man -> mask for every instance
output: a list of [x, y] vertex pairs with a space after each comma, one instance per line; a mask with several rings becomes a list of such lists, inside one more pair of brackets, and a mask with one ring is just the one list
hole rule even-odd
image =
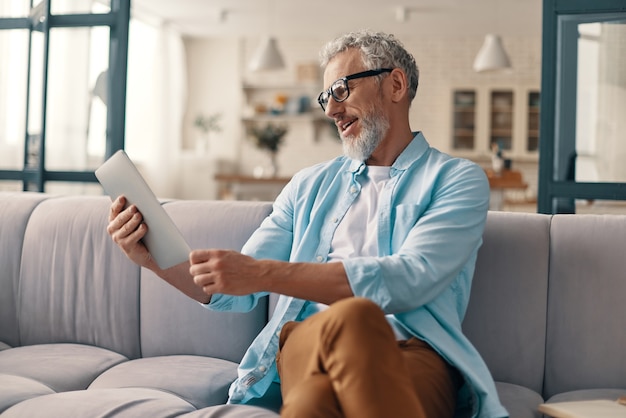
[[322, 52], [325, 89], [317, 99], [328, 117], [334, 120], [342, 138], [345, 156], [298, 172], [275, 201], [273, 211], [239, 252], [219, 250], [193, 250], [189, 262], [165, 271], [159, 269], [139, 241], [147, 229], [135, 207], [123, 210], [124, 198], [118, 198], [111, 207], [109, 233], [130, 258], [213, 310], [244, 311], [252, 309], [260, 298], [271, 292], [281, 295], [272, 318], [247, 351], [239, 367], [239, 377], [230, 388], [230, 403], [281, 404], [275, 395], [280, 384], [283, 417], [450, 417], [464, 413], [480, 417], [504, 417], [508, 415], [499, 403], [492, 378], [480, 356], [461, 332], [461, 323], [468, 301], [472, 276], [487, 213], [489, 189], [483, 170], [469, 161], [453, 158], [430, 148], [421, 132], [411, 132], [408, 112], [418, 86], [418, 70], [413, 58], [392, 35], [364, 31], [345, 35], [328, 44]]

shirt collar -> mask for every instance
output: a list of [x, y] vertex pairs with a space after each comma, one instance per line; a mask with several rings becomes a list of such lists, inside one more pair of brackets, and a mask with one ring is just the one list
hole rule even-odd
[[[409, 168], [411, 164], [422, 156], [426, 152], [429, 147], [429, 145], [421, 131], [413, 132], [414, 136], [413, 139], [398, 157], [392, 166], [392, 171], [403, 171]], [[366, 165], [363, 161], [351, 159], [348, 172], [360, 174], [364, 170]]]

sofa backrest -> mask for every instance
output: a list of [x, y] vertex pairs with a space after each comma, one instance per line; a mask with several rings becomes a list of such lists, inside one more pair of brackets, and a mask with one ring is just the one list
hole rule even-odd
[[33, 211], [25, 231], [21, 261], [17, 309], [21, 345], [67, 342], [89, 344], [107, 348], [132, 358], [139, 356], [139, 268], [129, 261], [114, 244], [106, 232], [107, 219], [110, 201], [107, 197], [54, 197], [42, 201]]
[[553, 218], [551, 232], [551, 251], [547, 322], [547, 334], [545, 392], [546, 398], [562, 392], [580, 389], [609, 388], [626, 388], [626, 216], [616, 215], [558, 215]]
[[[176, 354], [193, 354], [210, 356], [238, 362], [242, 357], [245, 351], [267, 321], [267, 297], [250, 313], [227, 313], [210, 311], [163, 282], [155, 278], [152, 272], [143, 270], [141, 282], [141, 344], [143, 357]], [[174, 201], [164, 206], [192, 248], [214, 248], [240, 250], [245, 242], [271, 210], [271, 203], [231, 201]]]
[[21, 258], [25, 230], [32, 212], [39, 203], [47, 197], [43, 195], [26, 193], [10, 193], [6, 192], [0, 194], [0, 350], [9, 346], [16, 346], [20, 345], [17, 312], [17, 307]]
[[541, 394], [543, 386], [544, 360], [546, 337], [546, 324], [550, 230], [551, 217], [547, 215], [503, 212], [489, 212], [482, 245], [479, 251], [468, 310], [463, 325], [464, 332], [482, 355], [494, 378], [498, 381], [525, 386]]
[[[107, 196], [87, 196], [65, 197], [34, 193], [0, 193], [0, 200], [0, 263], [0, 287], [0, 347], [52, 343], [80, 343], [107, 348], [131, 358], [165, 355], [188, 354], [207, 355], [239, 362], [245, 350], [267, 321], [267, 300], [263, 300], [252, 313], [222, 313], [208, 310], [154, 276], [152, 272], [140, 268], [128, 260], [106, 233], [108, 212], [111, 202]], [[239, 250], [253, 231], [271, 211], [271, 203], [249, 202], [176, 201], [163, 204], [193, 248], [219, 248]]]

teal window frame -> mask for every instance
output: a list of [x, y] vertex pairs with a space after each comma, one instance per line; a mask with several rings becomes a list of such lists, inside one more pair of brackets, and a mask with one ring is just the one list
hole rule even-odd
[[[576, 71], [570, 70], [577, 67], [577, 52], [576, 43], [567, 41], [577, 39], [574, 31], [578, 23], [619, 14], [626, 14], [626, 3], [622, 0], [543, 0], [542, 66], [539, 171], [538, 198], [537, 209], [539, 213], [575, 213], [575, 199], [597, 200], [626, 200], [626, 183], [601, 183], [579, 182], [564, 173], [568, 166], [568, 161], [576, 147], [575, 138], [576, 102]], [[559, 27], [559, 21], [564, 21], [562, 31]]]
[[[32, 191], [45, 192], [45, 183], [50, 181], [67, 182], [80, 182], [93, 183], [98, 182], [93, 171], [52, 171], [46, 169], [45, 160], [47, 88], [50, 28], [66, 28], [108, 26], [110, 35], [109, 42], [107, 95], [108, 104], [106, 126], [105, 159], [124, 147], [125, 136], [126, 92], [129, 26], [130, 20], [130, 0], [110, 0], [110, 12], [95, 14], [82, 13], [61, 15], [51, 14], [51, 3], [55, 0], [43, 0], [32, 8], [28, 17], [0, 18], [0, 30], [8, 30], [23, 29], [40, 32], [44, 35], [43, 62], [44, 67], [42, 89], [42, 119], [41, 130], [37, 141], [30, 141], [28, 130], [25, 128], [23, 169], [19, 170], [4, 170], [0, 166], [0, 180], [22, 181], [24, 191]], [[26, 163], [30, 151], [38, 154], [38, 163], [33, 166]], [[30, 80], [26, 88], [26, 109], [29, 109]], [[37, 150], [28, 149], [33, 143], [37, 144]], [[29, 72], [31, 58], [29, 50]], [[25, 125], [28, 126], [28, 112]], [[29, 40], [29, 48], [33, 41]]]

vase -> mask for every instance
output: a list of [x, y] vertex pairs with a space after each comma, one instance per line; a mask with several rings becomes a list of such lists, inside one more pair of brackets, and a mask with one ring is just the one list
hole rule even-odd
[[277, 176], [279, 168], [277, 161], [277, 152], [271, 151], [267, 151], [268, 159], [264, 164], [256, 166], [253, 171], [253, 176], [257, 178], [272, 178]]
[[269, 151], [269, 156], [268, 177], [276, 177], [279, 169], [277, 159], [277, 152], [275, 152]]

